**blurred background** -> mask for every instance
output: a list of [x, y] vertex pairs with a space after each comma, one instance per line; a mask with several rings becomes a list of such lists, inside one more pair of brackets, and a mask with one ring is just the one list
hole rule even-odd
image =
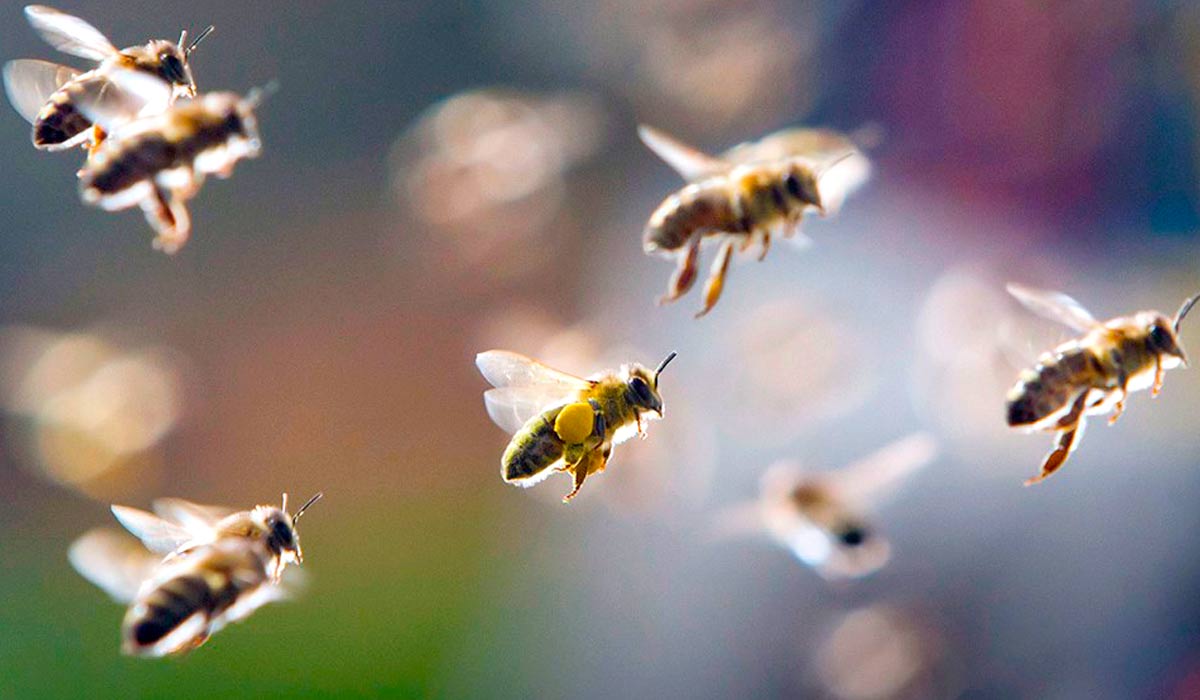
[[[1152, 307], [1170, 313], [1200, 286], [1197, 118], [1200, 114], [1200, 8], [1185, 2], [866, 1], [265, 2], [63, 1], [57, 6], [92, 22], [120, 46], [217, 25], [192, 61], [200, 88], [244, 91], [277, 79], [281, 88], [260, 110], [264, 155], [205, 187], [193, 204], [194, 239], [174, 258], [154, 251], [140, 212], [105, 213], [79, 203], [74, 176], [80, 153], [37, 153], [18, 114], [0, 108], [0, 653], [0, 697], [288, 696], [1010, 698], [1200, 697], [1200, 562], [1192, 536], [1200, 527], [1200, 373], [1170, 372], [1161, 398], [1138, 393], [1114, 428], [1097, 419], [1071, 462], [1048, 482], [1026, 490], [1051, 439], [1005, 429], [1002, 398], [1021, 368], [1066, 335], [1019, 309], [1002, 290], [1006, 280], [1069, 291], [1102, 319]], [[267, 607], [183, 659], [148, 661], [118, 655], [121, 608], [71, 570], [64, 553], [75, 536], [111, 521], [109, 502], [144, 507], [163, 494], [240, 507], [276, 502], [285, 489], [296, 498], [326, 492], [302, 526], [309, 586], [299, 601]], [[714, 153], [789, 125], [878, 128], [874, 179], [832, 219], [808, 221], [809, 250], [777, 246], [764, 262], [735, 261], [722, 303], [697, 322], [698, 293], [658, 308], [672, 265], [641, 253], [640, 232], [651, 211], [682, 182], [636, 139], [635, 124], [648, 122]], [[524, 492], [500, 481], [497, 462], [508, 438], [486, 418], [474, 354], [495, 347], [523, 352], [578, 374], [680, 352], [662, 380], [667, 418], [624, 447], [568, 508], [562, 476]], [[762, 535], [713, 537], [715, 514], [756, 497], [760, 474], [779, 458], [833, 470], [919, 429], [939, 439], [941, 456], [871, 512], [892, 543], [892, 562], [870, 579], [829, 584]], [[0, 8], [0, 57], [72, 61], [39, 40], [13, 1]], [[1184, 325], [1184, 341], [1200, 349], [1200, 330]]]

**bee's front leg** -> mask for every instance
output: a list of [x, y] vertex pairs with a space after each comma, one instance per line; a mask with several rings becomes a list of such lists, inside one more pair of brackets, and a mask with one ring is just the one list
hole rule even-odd
[[1161, 392], [1165, 375], [1165, 371], [1162, 364], [1162, 358], [1160, 354], [1156, 359], [1156, 365], [1154, 381], [1152, 387], [1151, 386], [1152, 397], [1157, 397]]
[[697, 263], [702, 235], [697, 231], [692, 236], [679, 256], [676, 269], [673, 273], [670, 281], [667, 294], [658, 300], [659, 304], [669, 303], [684, 295], [694, 284], [697, 278], [698, 267]]
[[1047, 455], [1043, 463], [1040, 474], [1025, 481], [1023, 485], [1028, 486], [1041, 482], [1061, 467], [1076, 447], [1084, 429], [1084, 419], [1083, 412], [1086, 406], [1088, 391], [1082, 391], [1074, 402], [1070, 411], [1056, 424], [1059, 430], [1054, 449]]
[[708, 313], [715, 305], [719, 299], [724, 287], [724, 283], [730, 264], [734, 247], [734, 240], [730, 238], [723, 242], [711, 268], [709, 277], [706, 283], [705, 290], [704, 307], [694, 317], [699, 318]]

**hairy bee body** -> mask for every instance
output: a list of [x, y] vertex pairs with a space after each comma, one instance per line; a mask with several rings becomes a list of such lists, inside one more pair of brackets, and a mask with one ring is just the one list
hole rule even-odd
[[[528, 479], [540, 473], [565, 457], [572, 444], [563, 439], [559, 417], [568, 403], [547, 409], [531, 419], [513, 436], [502, 458], [502, 473], [506, 481]], [[580, 443], [591, 442], [603, 450], [610, 449], [618, 431], [637, 422], [641, 411], [634, 405], [627, 381], [615, 375], [607, 375], [595, 381], [590, 388], [580, 392], [575, 402], [588, 404], [592, 407], [594, 415], [591, 429]]]
[[682, 250], [696, 240], [696, 236], [727, 236], [737, 238], [748, 238], [755, 234], [766, 235], [772, 232], [788, 233], [799, 221], [805, 208], [812, 205], [799, 183], [789, 186], [789, 177], [796, 177], [793, 171], [797, 166], [762, 165], [737, 167], [728, 173], [706, 179], [689, 185], [667, 198], [653, 213], [643, 235], [644, 249], [648, 252]]
[[44, 150], [60, 150], [76, 146], [90, 135], [87, 131], [92, 127], [92, 123], [76, 106], [76, 101], [83, 95], [93, 91], [109, 81], [93, 72], [89, 72], [65, 84], [52, 94], [46, 104], [38, 114], [33, 126], [32, 139], [35, 147]]
[[152, 654], [173, 653], [198, 646], [227, 622], [239, 619], [236, 608], [240, 604], [248, 612], [258, 605], [245, 605], [259, 590], [271, 583], [274, 557], [260, 541], [240, 539], [223, 539], [191, 549], [173, 559], [155, 579], [148, 582], [128, 610], [123, 622], [123, 651], [130, 654]]
[[1080, 339], [1069, 341], [1042, 355], [1034, 368], [1023, 372], [1008, 396], [1006, 408], [1008, 425], [1015, 427], [1034, 426], [1058, 417], [1069, 411], [1082, 392], [1094, 391], [1102, 395], [1091, 400], [1089, 413], [1108, 409], [1108, 393], [1149, 388], [1162, 360], [1162, 353], [1150, 336], [1149, 329], [1153, 328], [1153, 319], [1136, 317], [1116, 319], [1089, 332]]

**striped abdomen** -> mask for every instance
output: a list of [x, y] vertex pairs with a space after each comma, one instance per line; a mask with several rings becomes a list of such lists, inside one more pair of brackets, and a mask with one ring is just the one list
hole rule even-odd
[[32, 137], [35, 147], [44, 150], [61, 150], [78, 145], [88, 137], [87, 131], [91, 128], [92, 122], [77, 109], [76, 102], [81, 96], [94, 91], [106, 81], [100, 77], [73, 80], [66, 83], [51, 95], [46, 104], [38, 114], [34, 124]]
[[185, 651], [202, 643], [223, 622], [222, 616], [240, 600], [269, 583], [268, 568], [270, 557], [260, 542], [236, 537], [197, 548], [168, 564], [160, 583], [141, 593], [128, 610], [123, 625], [125, 653], [157, 656]]
[[541, 414], [529, 420], [512, 438], [502, 457], [502, 475], [505, 481], [523, 480], [531, 478], [539, 474], [563, 457], [564, 443], [555, 432], [554, 422], [563, 407], [559, 406], [545, 411]]
[[728, 188], [723, 179], [715, 178], [687, 186], [666, 199], [654, 212], [643, 234], [644, 249], [648, 252], [659, 250], [673, 251], [684, 247], [695, 233], [714, 232], [746, 232], [743, 223], [736, 214]]
[[182, 167], [192, 168], [196, 157], [206, 151], [222, 146], [232, 137], [241, 136], [244, 131], [242, 121], [236, 113], [225, 115], [208, 114], [194, 105], [176, 108], [162, 117], [162, 128], [146, 129], [123, 138], [107, 140], [81, 177], [81, 185], [88, 201], [119, 193], [142, 182], [150, 180], [160, 173]]
[[1017, 383], [1009, 393], [1007, 405], [1007, 421], [1010, 426], [1026, 426], [1038, 423], [1068, 408], [1082, 391], [1094, 388], [1103, 388], [1104, 371], [1096, 357], [1084, 348], [1071, 343], [1043, 356], [1035, 367], [1022, 373]]

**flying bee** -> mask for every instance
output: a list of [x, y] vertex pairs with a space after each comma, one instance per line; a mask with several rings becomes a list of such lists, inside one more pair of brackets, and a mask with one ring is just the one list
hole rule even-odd
[[179, 41], [157, 40], [120, 50], [116, 49], [105, 36], [86, 21], [45, 6], [31, 5], [24, 9], [29, 22], [48, 43], [64, 53], [100, 62], [94, 69], [84, 71], [40, 60], [25, 59], [8, 62], [4, 69], [4, 81], [10, 101], [18, 112], [33, 125], [32, 139], [36, 148], [55, 152], [82, 144], [94, 149], [104, 138], [103, 130], [79, 109], [79, 100], [102, 101], [115, 89], [110, 78], [116, 73], [130, 71], [152, 77], [168, 88], [154, 99], [126, 103], [128, 119], [160, 112], [180, 96], [195, 97], [196, 89], [189, 62], [190, 55], [214, 27], [210, 26], [189, 43], [186, 30], [181, 33]]
[[493, 350], [476, 355], [476, 365], [493, 388], [484, 394], [487, 411], [494, 422], [513, 436], [501, 459], [501, 473], [504, 481], [527, 487], [539, 482], [556, 471], [573, 474], [574, 488], [562, 499], [565, 504], [577, 494], [587, 477], [604, 470], [614, 446], [636, 435], [645, 438], [645, 421], [663, 417], [663, 403], [658, 388], [659, 373], [675, 358], [676, 353], [669, 354], [652, 373], [639, 364], [623, 365], [618, 372], [605, 371], [585, 379], [552, 369], [532, 359], [512, 352]]
[[[759, 261], [766, 257], [773, 237], [794, 238], [798, 244], [808, 243], [798, 228], [804, 213], [812, 208], [823, 215], [836, 210], [849, 192], [864, 183], [870, 172], [869, 162], [848, 138], [826, 130], [790, 130], [771, 135], [759, 142], [738, 146], [719, 157], [711, 157], [657, 130], [643, 125], [638, 130], [643, 142], [690, 183], [664, 200], [653, 213], [643, 233], [644, 251], [676, 258], [676, 269], [661, 303], [674, 301], [690, 290], [697, 278], [700, 246], [707, 239], [717, 240], [720, 246], [705, 285], [704, 306], [695, 316], [708, 314], [720, 297], [735, 248], [745, 251], [757, 244]], [[835, 180], [824, 177], [838, 171]]]
[[[177, 252], [190, 237], [191, 223], [186, 204], [198, 191], [208, 174], [228, 178], [239, 159], [257, 157], [262, 147], [254, 112], [265, 94], [257, 88], [244, 98], [229, 92], [207, 93], [193, 100], [183, 100], [160, 113], [130, 121], [121, 121], [123, 99], [110, 99], [102, 103], [83, 102], [79, 107], [103, 127], [116, 120], [116, 126], [79, 173], [82, 201], [113, 212], [139, 205], [156, 234], [153, 247], [168, 253]], [[164, 89], [161, 82], [127, 72], [111, 77], [132, 100]]]
[[1179, 337], [1181, 322], [1197, 301], [1200, 295], [1185, 300], [1172, 320], [1157, 311], [1144, 311], [1103, 322], [1098, 321], [1074, 299], [1061, 293], [1032, 289], [1010, 283], [1006, 289], [1026, 307], [1038, 315], [1063, 324], [1083, 334], [1042, 355], [1033, 369], [1025, 370], [1007, 396], [1007, 424], [1012, 427], [1057, 433], [1055, 445], [1043, 462], [1040, 474], [1027, 480], [1027, 486], [1041, 481], [1060, 468], [1077, 446], [1084, 430], [1086, 415], [1112, 413], [1108, 424], [1113, 424], [1122, 415], [1129, 392], [1150, 388], [1153, 396], [1159, 395], [1166, 370], [1186, 365], [1186, 356]]
[[779, 462], [769, 468], [760, 481], [760, 495], [757, 501], [733, 506], [717, 517], [716, 533], [726, 535], [762, 531], [828, 580], [864, 577], [880, 569], [890, 558], [891, 547], [879, 530], [864, 513], [865, 509], [894, 493], [907, 478], [932, 461], [937, 455], [937, 444], [928, 434], [918, 433], [892, 443], [861, 460], [836, 471], [816, 473], [802, 471], [793, 462]]
[[122, 626], [122, 649], [125, 654], [155, 657], [180, 653], [196, 648], [225, 625], [242, 619], [264, 604], [287, 597], [287, 588], [279, 582], [286, 565], [304, 562], [296, 524], [305, 511], [323, 495], [319, 492], [294, 513], [288, 513], [286, 493], [281, 507], [259, 505], [250, 510], [237, 512], [176, 499], [159, 499], [152, 504], [156, 514], [114, 504], [112, 511], [121, 524], [140, 539], [145, 548], [137, 547], [131, 539], [106, 529], [91, 530], [73, 543], [68, 556], [76, 571], [121, 603], [129, 604]]

